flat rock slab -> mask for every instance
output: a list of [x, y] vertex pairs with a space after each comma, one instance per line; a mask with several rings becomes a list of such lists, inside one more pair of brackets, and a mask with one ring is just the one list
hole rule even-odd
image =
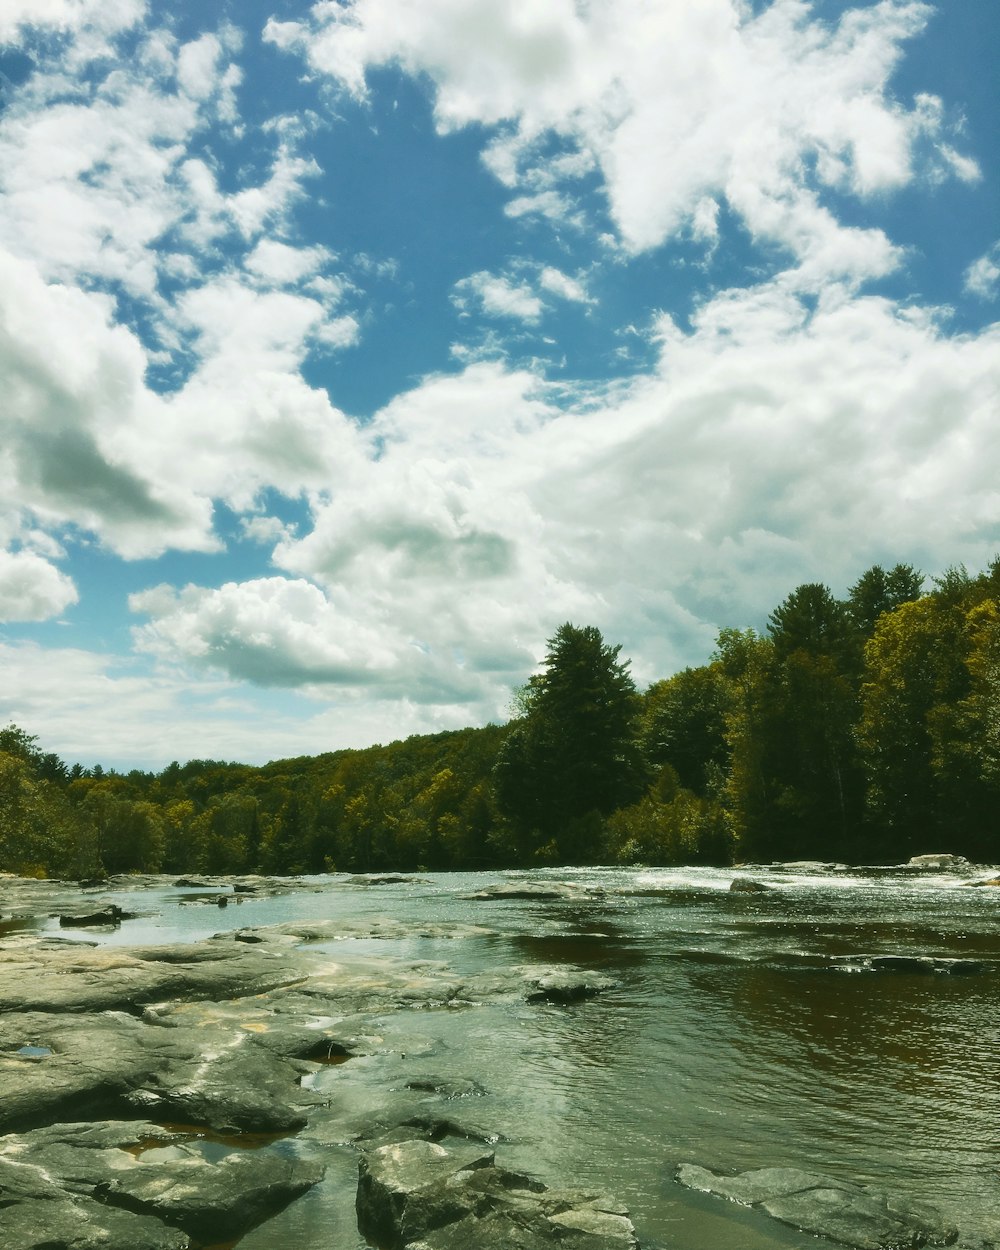
[[808, 1233], [863, 1250], [893, 1250], [953, 1244], [959, 1231], [945, 1222], [933, 1206], [794, 1168], [762, 1168], [729, 1177], [692, 1164], [682, 1164], [675, 1173], [677, 1181], [686, 1186], [762, 1210], [772, 1217]]
[[602, 1195], [588, 1191], [550, 1190], [537, 1181], [496, 1166], [493, 1151], [471, 1143], [448, 1145], [417, 1139], [380, 1146], [360, 1159], [357, 1204], [359, 1230], [369, 1241], [392, 1250], [536, 1250], [556, 1245], [581, 1250], [639, 1250], [627, 1209]]
[[144, 1122], [111, 1122], [101, 1125], [69, 1124], [0, 1139], [0, 1242], [6, 1250], [81, 1250], [125, 1246], [132, 1250], [184, 1250], [193, 1238], [203, 1244], [234, 1240], [281, 1209], [321, 1179], [322, 1168], [266, 1152], [236, 1151], [215, 1162], [208, 1161], [185, 1137]]
[[268, 942], [254, 946], [228, 939], [196, 944], [130, 948], [94, 947], [24, 939], [0, 945], [0, 1012], [98, 1012], [110, 1010], [136, 1011], [144, 1005], [167, 1000], [236, 998], [303, 981], [309, 974], [310, 959], [292, 946]]
[[[306, 1122], [308, 1107], [321, 1100], [300, 1087], [300, 1078], [313, 1068], [259, 1046], [253, 1033], [151, 1025], [122, 1012], [56, 1015], [38, 1012], [0, 1016], [0, 1132], [16, 1131], [83, 1117], [132, 1116], [204, 1126], [221, 1133], [270, 1133], [294, 1131]], [[17, 1052], [25, 1047], [48, 1053], [24, 1055]]]

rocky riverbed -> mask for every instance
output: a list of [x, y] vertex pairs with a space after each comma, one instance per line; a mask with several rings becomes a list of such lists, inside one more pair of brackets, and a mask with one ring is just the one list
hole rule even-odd
[[[373, 956], [337, 959], [328, 948], [337, 942], [399, 935], [405, 928], [386, 918], [363, 924], [341, 920], [234, 930], [205, 942], [131, 947], [71, 941], [14, 927], [0, 942], [0, 1238], [4, 1250], [172, 1249], [232, 1244], [323, 1179], [322, 1141], [355, 1141], [363, 1166], [358, 1221], [385, 1245], [488, 1245], [503, 1233], [510, 1246], [563, 1242], [587, 1250], [615, 1250], [636, 1245], [625, 1209], [595, 1192], [559, 1192], [495, 1166], [491, 1150], [467, 1142], [492, 1138], [489, 1128], [459, 1122], [447, 1109], [448, 1101], [481, 1089], [474, 1079], [406, 1082], [366, 1110], [331, 1106], [329, 1098], [310, 1090], [310, 1078], [324, 1066], [379, 1054], [399, 1043], [378, 1031], [377, 1018], [402, 1010], [448, 1006], [472, 1010], [483, 1002], [572, 1003], [602, 992], [614, 983], [600, 972], [530, 964], [464, 978], [442, 964], [408, 964]], [[123, 923], [113, 912], [84, 908], [68, 889], [8, 881], [7, 899], [29, 920], [26, 897], [85, 927]], [[291, 1155], [274, 1148], [311, 1125], [313, 1146]], [[468, 926], [442, 926], [447, 938], [487, 932]], [[411, 1198], [396, 1202], [403, 1186]], [[390, 1178], [385, 1159], [397, 1163]]]
[[[504, 1159], [504, 1134], [481, 1110], [490, 1076], [469, 1052], [467, 1070], [432, 1071], [436, 1043], [418, 1029], [427, 1012], [459, 1013], [470, 1025], [488, 1009], [577, 1011], [618, 984], [609, 971], [568, 962], [524, 962], [460, 971], [448, 961], [387, 957], [376, 948], [414, 935], [441, 942], [488, 941], [495, 936], [486, 925], [373, 915], [230, 928], [204, 941], [147, 945], [102, 941], [145, 913], [144, 892], [164, 889], [162, 878], [117, 883], [116, 903], [107, 890], [8, 880], [0, 888], [0, 1245], [6, 1250], [201, 1250], [230, 1247], [322, 1183], [333, 1151], [353, 1153], [357, 1173], [340, 1199], [354, 1208], [360, 1237], [384, 1250], [459, 1250], [501, 1246], [521, 1250], [638, 1250], [628, 1210], [615, 1196], [572, 1181], [546, 1184]], [[740, 1202], [764, 1223], [771, 1217], [814, 1235], [819, 1250], [834, 1243], [873, 1249], [953, 1243], [958, 1234], [932, 1211], [853, 1184], [784, 1169], [731, 1178], [688, 1163], [675, 1172], [680, 1185]], [[294, 889], [322, 893], [322, 885], [260, 879], [184, 881], [185, 906], [211, 908]], [[576, 908], [593, 896], [576, 883], [497, 883], [468, 898], [555, 902]], [[351, 889], [407, 884], [396, 877], [352, 878]], [[321, 1074], [341, 1067], [348, 1078], [331, 1087]], [[662, 1159], [663, 1176], [674, 1177], [677, 1160]], [[66, 937], [52, 931], [60, 917], [69, 918]]]

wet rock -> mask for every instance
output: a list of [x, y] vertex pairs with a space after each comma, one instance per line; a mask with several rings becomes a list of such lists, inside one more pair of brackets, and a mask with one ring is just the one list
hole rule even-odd
[[[0, 1212], [4, 1250], [50, 1249], [62, 1245], [77, 1250], [100, 1246], [128, 1246], [130, 1250], [181, 1250], [192, 1237], [202, 1244], [234, 1240], [278, 1211], [321, 1179], [323, 1168], [265, 1151], [235, 1151], [212, 1163], [182, 1136], [144, 1122], [113, 1122], [103, 1125], [69, 1124], [0, 1139], [0, 1185], [7, 1205]], [[66, 1223], [65, 1232], [55, 1232], [52, 1219]]]
[[839, 958], [832, 964], [836, 968], [846, 968], [851, 971], [895, 975], [926, 976], [972, 976], [983, 975], [993, 971], [995, 966], [990, 961], [917, 955], [882, 955], [878, 956], [859, 956]]
[[736, 878], [732, 882], [729, 888], [731, 893], [752, 894], [763, 894], [768, 893], [774, 888], [766, 884], [750, 878]]
[[[84, 914], [59, 914], [59, 923], [61, 927], [79, 928], [90, 927], [118, 927], [127, 914], [115, 904], [110, 905], [97, 911]], [[133, 918], [130, 913], [128, 918]]]
[[251, 948], [231, 940], [199, 944], [121, 949], [112, 947], [84, 948], [26, 938], [0, 947], [0, 1011], [93, 1012], [112, 1010], [136, 1011], [146, 1004], [160, 1001], [208, 998], [222, 999], [257, 993], [304, 980], [309, 973], [304, 955], [275, 943]]
[[906, 865], [911, 868], [948, 870], [968, 867], [968, 861], [964, 856], [947, 853], [933, 853], [912, 856]]
[[324, 1101], [300, 1087], [300, 1078], [313, 1070], [308, 1065], [281, 1057], [255, 1044], [250, 1034], [237, 1033], [233, 1036], [212, 1038], [207, 1047], [199, 1045], [192, 1055], [168, 1060], [161, 1070], [150, 1073], [140, 1086], [127, 1094], [127, 1104], [138, 1114], [164, 1122], [205, 1125], [219, 1133], [281, 1133], [294, 1131], [306, 1125], [309, 1108]]
[[484, 1096], [487, 1092], [481, 1084], [469, 1078], [453, 1078], [431, 1075], [411, 1079], [406, 1084], [406, 1088], [410, 1090], [433, 1093], [449, 1099]]
[[794, 1168], [763, 1168], [728, 1177], [695, 1165], [682, 1164], [675, 1173], [677, 1181], [685, 1186], [763, 1210], [767, 1214], [802, 1231], [864, 1250], [899, 1250], [906, 1247], [949, 1245], [957, 1240], [958, 1230], [948, 1225], [932, 1206]]
[[498, 900], [549, 901], [566, 900], [579, 901], [605, 894], [603, 887], [582, 886], [571, 882], [515, 880], [500, 882], [466, 896], [470, 899], [479, 901]]
[[429, 884], [426, 878], [394, 874], [360, 874], [349, 878], [350, 883], [355, 885], [374, 886], [401, 884]]
[[624, 1207], [593, 1192], [550, 1190], [536, 1180], [496, 1166], [493, 1151], [466, 1144], [443, 1145], [420, 1139], [380, 1146], [361, 1159], [356, 1207], [360, 1232], [371, 1241], [392, 1250], [477, 1250], [496, 1247], [536, 1250], [557, 1245], [586, 1250], [638, 1250], [633, 1228]]
[[455, 998], [468, 1002], [480, 1002], [519, 998], [529, 1003], [569, 1004], [587, 999], [617, 987], [619, 983], [616, 979], [597, 971], [562, 965], [520, 965], [504, 970], [485, 973], [462, 982], [457, 989]]
[[985, 879], [968, 882], [969, 886], [978, 887], [1000, 887], [1000, 875]]
[[[91, 1115], [134, 1115], [207, 1126], [218, 1132], [289, 1132], [304, 1125], [310, 1107], [322, 1101], [298, 1084], [312, 1066], [274, 1053], [258, 1045], [250, 1033], [157, 1027], [121, 1013], [65, 1016], [28, 1013], [14, 1017], [0, 1017], [0, 1131], [23, 1129]], [[30, 1056], [17, 1053], [26, 1046], [52, 1052], [47, 1055]]]

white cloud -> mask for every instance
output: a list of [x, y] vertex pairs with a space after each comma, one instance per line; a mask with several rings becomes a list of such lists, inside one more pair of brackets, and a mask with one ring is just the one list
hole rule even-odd
[[109, 300], [64, 286], [44, 283], [29, 264], [0, 251], [0, 374], [4, 379], [6, 399], [0, 411], [4, 453], [0, 457], [0, 481], [8, 528], [31, 516], [48, 527], [71, 524], [98, 534], [107, 544], [126, 556], [158, 554], [168, 547], [211, 548], [209, 501], [193, 496], [185, 486], [162, 478], [154, 461], [147, 461], [140, 430], [161, 424], [164, 405], [144, 386], [146, 359], [138, 340], [124, 328], [112, 326]]
[[540, 273], [540, 283], [543, 289], [569, 302], [586, 303], [591, 302], [584, 285], [579, 279], [574, 278], [551, 266], [545, 266]]
[[529, 322], [537, 322], [545, 309], [541, 300], [526, 283], [513, 281], [503, 276], [480, 271], [456, 283], [452, 300], [460, 310], [467, 311], [472, 307], [488, 316], [509, 318]]
[[[646, 681], [708, 656], [718, 623], [755, 624], [798, 582], [823, 578], [841, 593], [868, 564], [905, 555], [933, 572], [958, 559], [980, 568], [991, 557], [1000, 516], [994, 400], [1000, 376], [997, 334], [951, 340], [930, 314], [900, 313], [887, 301], [841, 293], [813, 310], [779, 281], [751, 292], [729, 291], [702, 307], [689, 334], [663, 321], [660, 370], [567, 411], [538, 377], [497, 364], [476, 364], [454, 377], [432, 377], [376, 414], [369, 450], [326, 498], [314, 497], [312, 529], [278, 543], [273, 559], [292, 581], [186, 592], [151, 626], [162, 655], [214, 655], [229, 673], [250, 673], [246, 637], [267, 643], [251, 657], [266, 672], [268, 648], [282, 680], [317, 681], [327, 665], [331, 681], [396, 697], [410, 683], [421, 701], [467, 702], [483, 716], [502, 715], [506, 690], [524, 677], [555, 625], [564, 618], [595, 623], [637, 657], [637, 676]], [[363, 669], [333, 660], [344, 650], [355, 658], [383, 656]]]
[[246, 267], [252, 272], [273, 285], [291, 285], [317, 273], [332, 256], [327, 249], [321, 246], [307, 247], [295, 247], [274, 239], [266, 238], [260, 240], [247, 258]]
[[[818, 208], [817, 192], [829, 186], [864, 197], [902, 187], [918, 176], [917, 141], [929, 138], [953, 173], [973, 178], [975, 166], [946, 143], [944, 114], [935, 98], [923, 95], [909, 111], [892, 96], [888, 87], [904, 41], [921, 30], [932, 10], [916, 0], [888, 0], [847, 10], [837, 25], [825, 25], [802, 0], [778, 0], [756, 14], [737, 0], [668, 0], [652, 7], [641, 0], [599, 0], [584, 7], [562, 0], [542, 7], [529, 0], [355, 0], [346, 4], [316, 5], [310, 21], [270, 23], [264, 35], [285, 50], [300, 52], [315, 70], [334, 77], [356, 96], [364, 96], [366, 71], [389, 62], [430, 78], [436, 86], [435, 113], [441, 130], [477, 123], [502, 128], [486, 153], [489, 167], [516, 195], [509, 213], [558, 213], [570, 204], [557, 191], [596, 164], [603, 176], [612, 215], [627, 249], [640, 252], [690, 229], [698, 237], [711, 237], [707, 203], [724, 199], [759, 239], [779, 243], [805, 264], [807, 284], [824, 275], [881, 276], [899, 259], [878, 233], [863, 242]], [[551, 136], [566, 145], [554, 158]]]
[[11, 552], [0, 550], [0, 621], [41, 621], [60, 615], [67, 607], [79, 600], [74, 582], [47, 560], [30, 551]]
[[964, 288], [967, 292], [984, 300], [994, 300], [1000, 290], [1000, 241], [997, 241], [986, 253], [971, 264], [965, 272]]
[[535, 324], [550, 307], [542, 297], [542, 293], [573, 303], [591, 303], [583, 281], [573, 277], [552, 266], [526, 261], [513, 262], [504, 273], [497, 274], [482, 270], [455, 283], [452, 301], [462, 313], [478, 312], [492, 318], [507, 318]]
[[5, 0], [0, 15], [0, 43], [13, 42], [30, 31], [50, 29], [65, 33], [78, 33], [85, 30], [94, 35], [108, 37], [134, 26], [146, 13], [146, 0]]

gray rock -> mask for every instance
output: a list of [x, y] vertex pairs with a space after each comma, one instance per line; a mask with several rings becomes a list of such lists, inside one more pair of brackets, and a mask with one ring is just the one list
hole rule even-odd
[[[42, 1013], [0, 1016], [0, 1131], [9, 1132], [87, 1116], [135, 1116], [204, 1126], [222, 1133], [294, 1131], [305, 1123], [308, 1107], [323, 1101], [300, 1086], [301, 1077], [314, 1068], [259, 1046], [253, 1034], [240, 1030], [157, 1027], [120, 1012], [92, 1015], [53, 1015]], [[52, 1052], [35, 1058], [16, 1053], [25, 1045]]]
[[772, 1217], [808, 1233], [864, 1250], [897, 1250], [932, 1245], [951, 1245], [958, 1237], [957, 1229], [947, 1224], [932, 1206], [817, 1174], [790, 1168], [764, 1168], [729, 1177], [695, 1165], [681, 1164], [674, 1176], [683, 1185], [761, 1209]]
[[359, 1230], [367, 1239], [390, 1250], [475, 1250], [498, 1247], [532, 1250], [558, 1245], [583, 1250], [638, 1250], [634, 1230], [624, 1207], [593, 1192], [550, 1190], [537, 1181], [496, 1166], [493, 1153], [467, 1144], [446, 1146], [421, 1139], [382, 1146], [361, 1159], [357, 1203]]
[[303, 980], [308, 974], [309, 962], [303, 952], [271, 942], [255, 948], [229, 940], [172, 946], [130, 948], [128, 952], [116, 947], [70, 947], [64, 943], [24, 939], [0, 946], [0, 1012], [97, 1012], [116, 1010], [135, 1012], [142, 1005], [161, 1001], [211, 998], [217, 1000], [259, 993]]
[[308, 1108], [324, 1101], [302, 1089], [298, 1081], [312, 1069], [305, 1064], [283, 1058], [255, 1044], [249, 1034], [239, 1033], [225, 1040], [214, 1038], [207, 1049], [200, 1045], [193, 1055], [169, 1060], [162, 1070], [150, 1074], [145, 1081], [127, 1095], [128, 1105], [143, 1116], [161, 1121], [206, 1126], [221, 1134], [256, 1133], [289, 1133], [306, 1125]]
[[192, 1237], [203, 1243], [231, 1241], [271, 1216], [322, 1178], [322, 1168], [264, 1151], [236, 1151], [213, 1163], [180, 1135], [143, 1122], [113, 1122], [102, 1125], [68, 1124], [0, 1139], [0, 1222], [4, 1250], [48, 1250], [59, 1245], [78, 1250], [128, 1245], [129, 1250], [182, 1250]]

